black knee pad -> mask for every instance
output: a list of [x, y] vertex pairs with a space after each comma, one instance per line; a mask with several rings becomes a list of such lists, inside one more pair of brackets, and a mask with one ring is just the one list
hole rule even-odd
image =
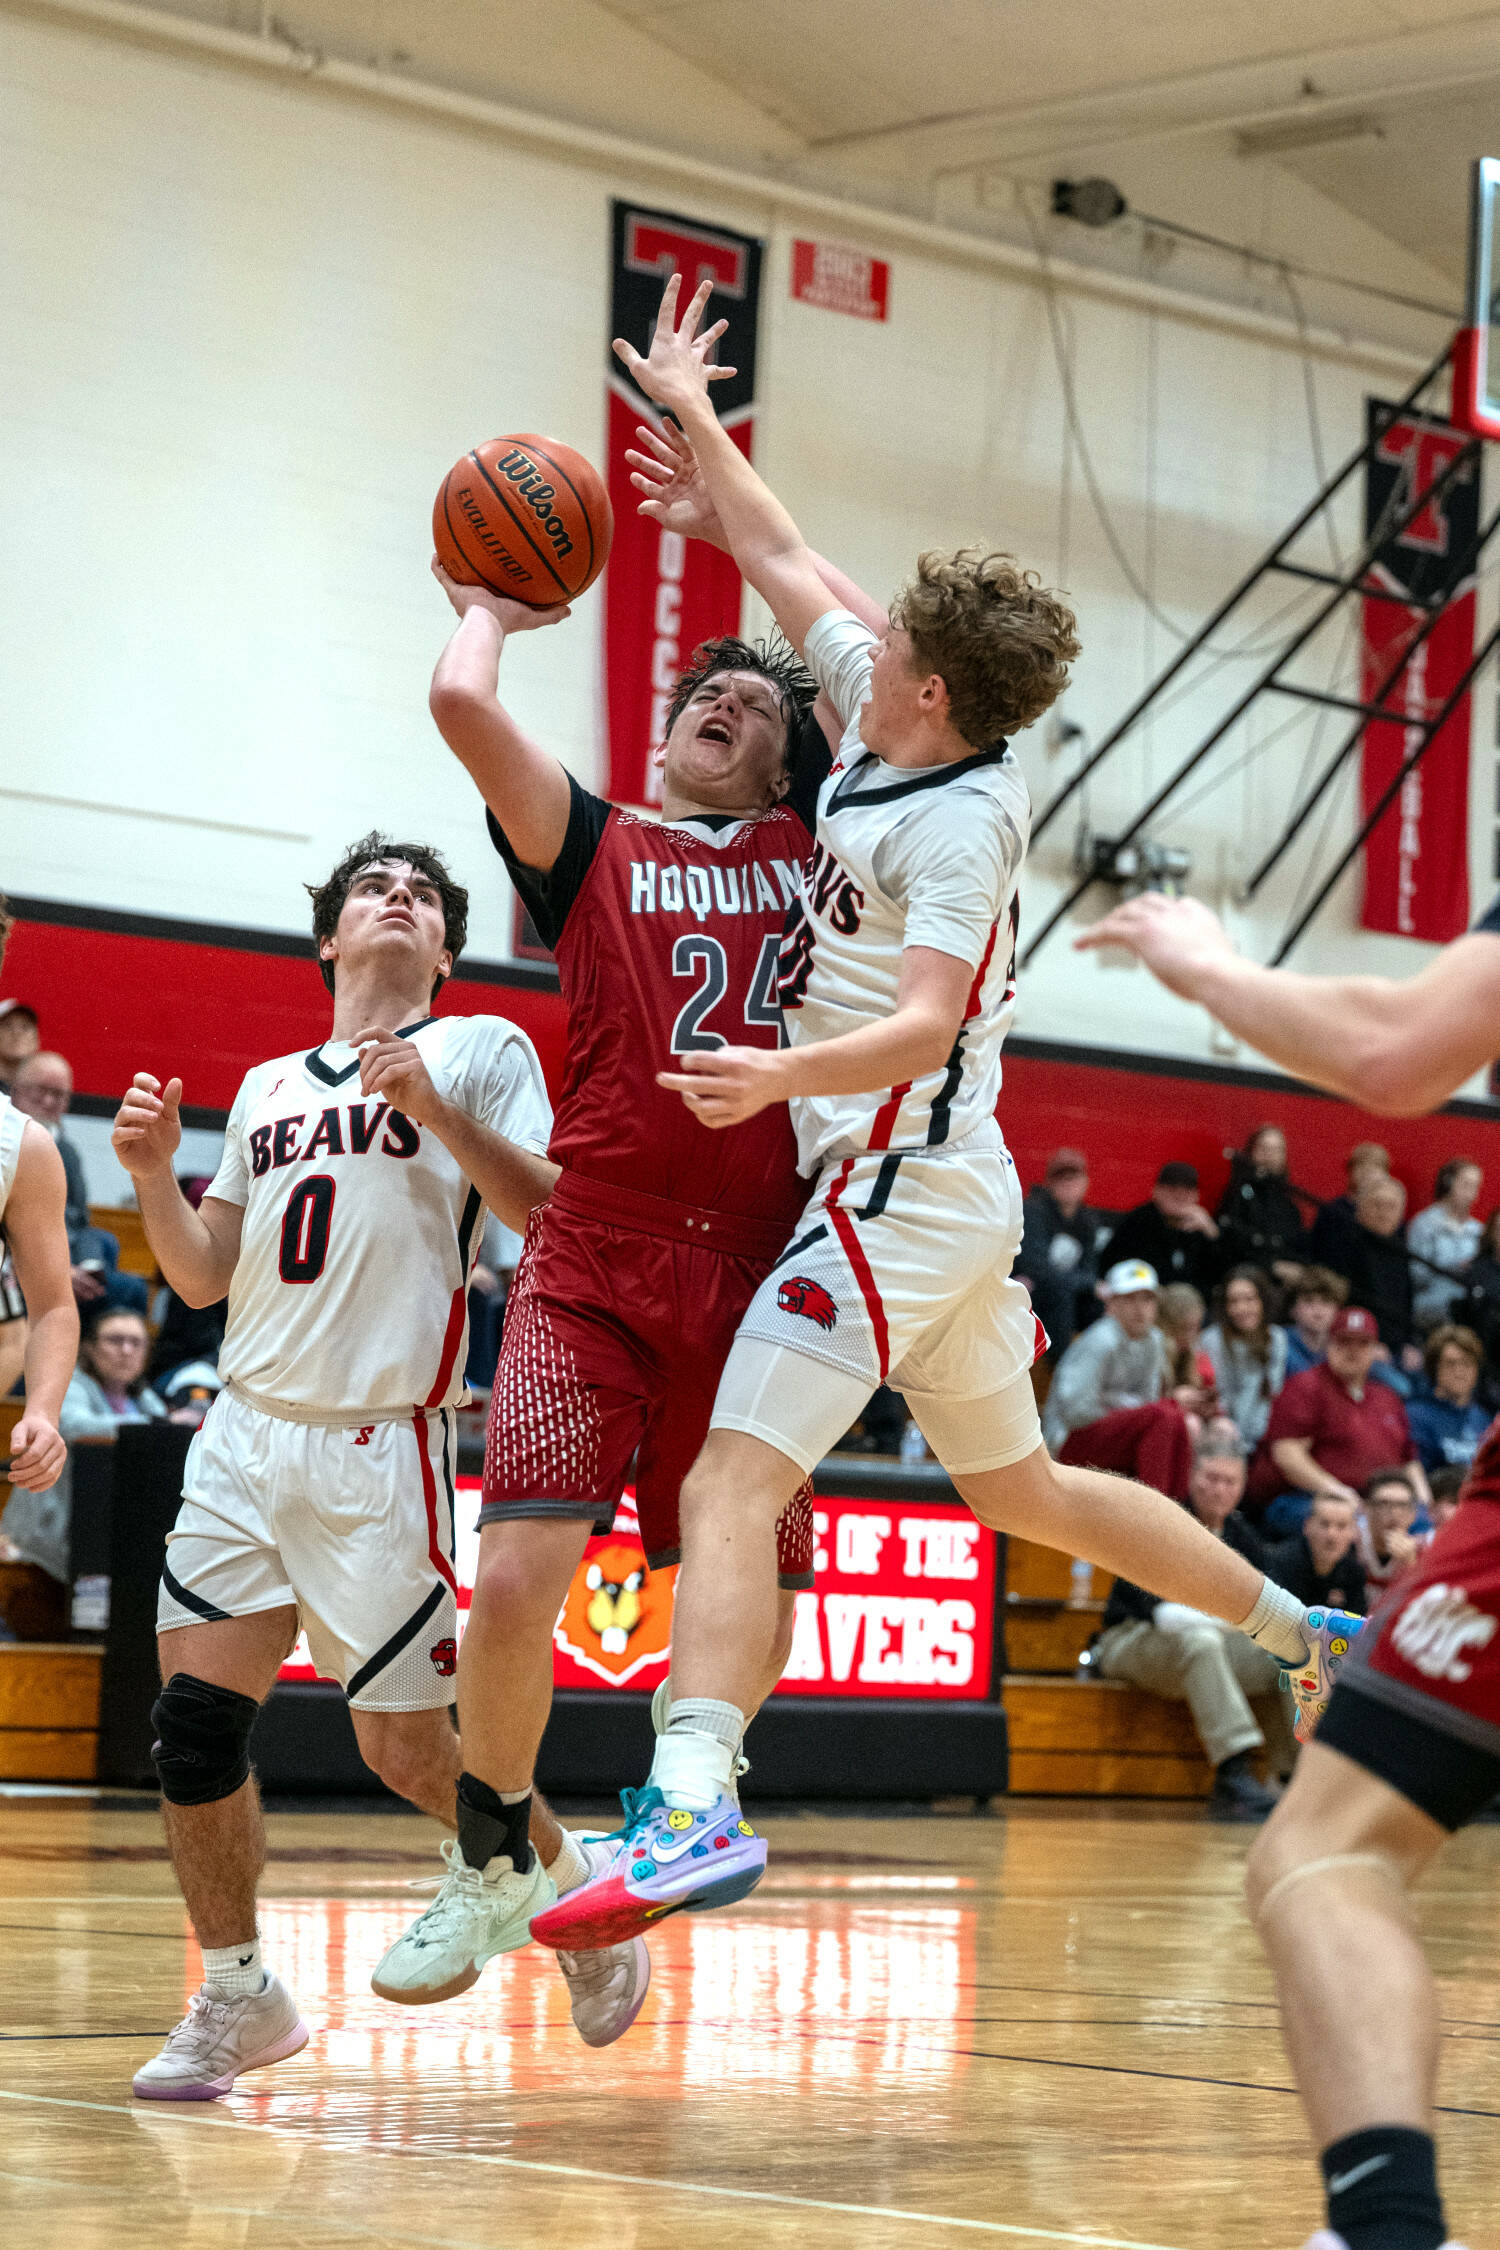
[[171, 1803], [190, 1806], [213, 1802], [233, 1794], [246, 1780], [250, 1772], [249, 1740], [260, 1707], [253, 1698], [179, 1672], [167, 1681], [150, 1714], [157, 1736], [151, 1751], [164, 1797]]

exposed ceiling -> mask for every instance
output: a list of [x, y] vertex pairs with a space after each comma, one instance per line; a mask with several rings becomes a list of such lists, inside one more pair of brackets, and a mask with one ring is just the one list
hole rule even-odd
[[[1468, 160], [1500, 149], [1500, 9], [1458, 0], [1044, 0], [547, 0], [208, 0], [155, 0], [158, 8], [333, 53], [771, 175], [992, 233], [1017, 234], [1024, 212], [1044, 212], [1051, 177], [1096, 172], [1118, 179], [1132, 205], [1279, 256], [1299, 255], [1412, 295], [1454, 304], [1463, 265]], [[1119, 258], [1069, 222], [1063, 222], [1069, 255]], [[1309, 201], [1292, 183], [1321, 199], [1329, 221], [1307, 240]]]

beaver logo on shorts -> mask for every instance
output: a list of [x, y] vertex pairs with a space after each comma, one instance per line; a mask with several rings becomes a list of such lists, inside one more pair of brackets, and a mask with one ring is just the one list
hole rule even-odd
[[457, 1662], [457, 1644], [455, 1638], [447, 1637], [438, 1641], [430, 1651], [430, 1657], [438, 1674], [446, 1678], [455, 1675]]
[[794, 1276], [781, 1284], [778, 1290], [778, 1306], [783, 1311], [808, 1317], [824, 1330], [830, 1331], [835, 1327], [838, 1315], [835, 1302], [827, 1289], [817, 1282], [805, 1276]]

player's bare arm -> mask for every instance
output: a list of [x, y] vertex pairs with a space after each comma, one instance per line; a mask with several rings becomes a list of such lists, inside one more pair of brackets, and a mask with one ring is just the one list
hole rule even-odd
[[743, 574], [768, 603], [780, 629], [800, 652], [816, 619], [838, 606], [818, 570], [816, 558], [792, 519], [722, 428], [712, 406], [709, 385], [735, 371], [715, 366], [708, 355], [727, 324], [721, 321], [697, 333], [712, 288], [705, 283], [693, 295], [678, 325], [679, 275], [666, 284], [648, 357], [643, 358], [625, 339], [616, 339], [612, 348], [647, 395], [675, 415], [691, 445], [732, 554]]
[[378, 1026], [369, 1026], [350, 1042], [360, 1050], [361, 1089], [367, 1097], [377, 1097], [436, 1134], [499, 1221], [522, 1234], [531, 1210], [548, 1198], [561, 1167], [499, 1134], [441, 1095], [413, 1044]]
[[67, 1453], [57, 1425], [62, 1399], [75, 1364], [79, 1332], [78, 1312], [72, 1289], [65, 1219], [66, 1185], [61, 1157], [47, 1133], [34, 1122], [26, 1123], [15, 1179], [6, 1208], [5, 1223], [16, 1275], [27, 1309], [28, 1329], [25, 1362], [26, 1408], [11, 1437], [10, 1483], [28, 1491], [45, 1491], [57, 1481]]
[[429, 693], [429, 708], [441, 735], [468, 772], [523, 863], [545, 871], [553, 866], [565, 842], [571, 795], [565, 766], [526, 735], [498, 700], [499, 664], [506, 641], [511, 634], [562, 622], [570, 613], [565, 605], [536, 609], [451, 580], [434, 557], [432, 571], [459, 616], [460, 624], [438, 660]]
[[681, 1070], [658, 1073], [658, 1084], [679, 1092], [694, 1115], [710, 1128], [720, 1129], [743, 1121], [771, 1103], [800, 1096], [841, 1095], [876, 1091], [923, 1077], [944, 1067], [960, 1028], [975, 974], [972, 964], [931, 948], [911, 947], [904, 950], [896, 1008], [888, 1018], [833, 1039], [778, 1051], [730, 1047], [683, 1056]]
[[1124, 903], [1075, 942], [1080, 950], [1116, 945], [1135, 953], [1168, 988], [1205, 1006], [1227, 1029], [1298, 1076], [1385, 1115], [1418, 1115], [1433, 1109], [1496, 1055], [1494, 1025], [1500, 1006], [1500, 937], [1480, 930], [1457, 940], [1406, 982], [1372, 977], [1319, 977], [1263, 967], [1240, 958], [1217, 917], [1199, 901], [1146, 894]]
[[197, 1211], [185, 1200], [172, 1169], [181, 1138], [180, 1107], [183, 1082], [174, 1076], [165, 1086], [150, 1073], [137, 1073], [117, 1113], [111, 1138], [116, 1157], [134, 1182], [147, 1239], [169, 1285], [192, 1307], [215, 1304], [227, 1294], [239, 1253], [243, 1213], [240, 1207], [205, 1195]]

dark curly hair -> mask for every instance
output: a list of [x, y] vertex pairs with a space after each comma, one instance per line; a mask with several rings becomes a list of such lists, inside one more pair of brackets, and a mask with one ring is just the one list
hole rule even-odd
[[892, 623], [910, 633], [914, 663], [919, 673], [940, 675], [948, 688], [951, 724], [974, 748], [987, 748], [998, 737], [1029, 726], [1048, 709], [1069, 683], [1068, 666], [1079, 654], [1075, 616], [1060, 595], [1041, 586], [1039, 577], [1007, 555], [971, 547], [949, 554], [929, 550], [918, 558], [915, 578], [900, 592], [890, 611]]
[[732, 635], [701, 642], [680, 674], [667, 712], [663, 740], [697, 691], [714, 675], [747, 671], [762, 676], [774, 688], [786, 725], [786, 773], [794, 779], [803, 753], [804, 728], [809, 722], [818, 691], [815, 678], [780, 634], [753, 643]]
[[[453, 879], [441, 855], [430, 845], [394, 840], [374, 829], [351, 845], [323, 884], [305, 886], [313, 906], [313, 937], [319, 952], [319, 968], [329, 993], [335, 989], [334, 964], [321, 956], [321, 942], [336, 935], [337, 924], [355, 879], [373, 863], [405, 863], [435, 884], [443, 906], [446, 945], [455, 964], [466, 942], [469, 893]], [[435, 1000], [444, 980], [441, 975], [434, 984], [430, 998]]]

